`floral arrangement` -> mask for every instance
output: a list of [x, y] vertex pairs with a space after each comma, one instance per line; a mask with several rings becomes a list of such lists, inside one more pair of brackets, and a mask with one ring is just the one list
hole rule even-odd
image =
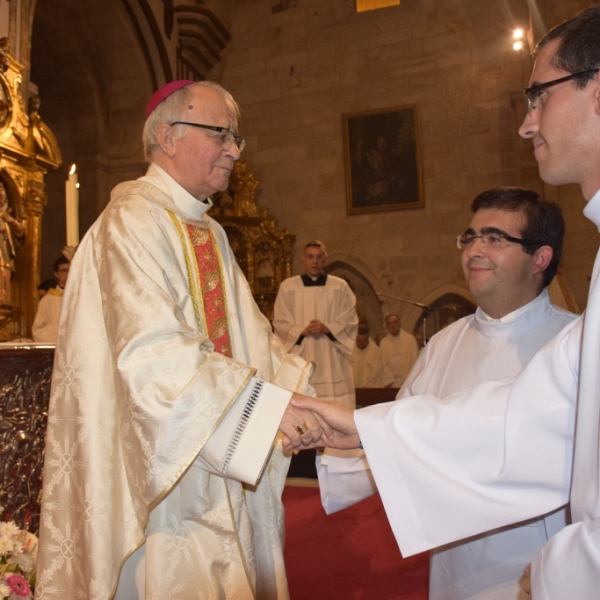
[[[33, 598], [38, 541], [36, 536], [27, 531], [19, 529], [13, 521], [6, 522], [0, 521], [0, 600], [29, 600]], [[0, 513], [4, 510], [0, 506]]]

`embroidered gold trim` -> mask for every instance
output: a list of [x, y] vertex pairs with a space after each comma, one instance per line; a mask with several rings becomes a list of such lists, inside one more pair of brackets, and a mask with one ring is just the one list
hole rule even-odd
[[[229, 321], [229, 314], [227, 294], [227, 287], [225, 284], [226, 279], [225, 278], [221, 255], [218, 250], [218, 246], [217, 241], [211, 228], [208, 232], [211, 236], [214, 247], [216, 251], [215, 253], [217, 258], [219, 270], [219, 274], [222, 282], [223, 292], [223, 296], [225, 307], [225, 314], [227, 321], [227, 327], [229, 331], [231, 331]], [[233, 337], [230, 333], [231, 354], [235, 357], [235, 353], [233, 350]]]
[[251, 590], [253, 594], [253, 598], [256, 598], [256, 591], [252, 583], [252, 579], [249, 572], [249, 569], [236, 523], [235, 514], [231, 500], [228, 483], [226, 478], [222, 478], [225, 484], [226, 494], [232, 520], [232, 526], [235, 533], [236, 541], [246, 576]]
[[207, 336], [206, 327], [206, 322], [204, 318], [204, 309], [202, 297], [199, 293], [195, 282], [199, 281], [198, 267], [194, 254], [194, 260], [190, 260], [189, 246], [191, 242], [187, 233], [175, 213], [167, 209], [167, 212], [171, 218], [175, 226], [181, 241], [188, 278], [190, 292], [198, 327], [201, 333]]

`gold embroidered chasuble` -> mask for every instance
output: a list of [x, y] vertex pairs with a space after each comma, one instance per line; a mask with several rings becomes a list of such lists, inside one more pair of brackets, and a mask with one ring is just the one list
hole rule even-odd
[[[154, 597], [191, 600], [288, 598], [282, 551], [283, 512], [280, 499], [289, 462], [273, 439], [286, 402], [266, 388], [259, 394], [254, 413], [261, 421], [259, 428], [251, 418], [242, 438], [257, 457], [246, 481], [259, 480], [251, 487], [222, 473], [226, 463], [205, 452], [221, 434], [257, 377], [285, 389], [306, 391], [310, 369], [300, 357], [286, 355], [272, 334], [269, 323], [256, 306], [247, 283], [233, 257], [222, 228], [204, 213], [210, 207], [194, 199], [154, 165], [143, 179], [122, 184], [114, 189], [110, 204], [85, 237], [73, 261], [59, 328], [47, 432], [39, 564], [36, 598], [87, 599]], [[220, 275], [216, 278], [203, 268], [207, 248], [195, 236], [198, 231], [211, 233], [205, 241]], [[236, 457], [236, 446], [225, 438], [224, 447]]]
[[231, 342], [228, 329], [224, 290], [224, 284], [214, 238], [210, 230], [197, 227], [191, 224], [187, 224], [187, 231], [194, 248], [197, 265], [204, 311], [204, 319], [208, 336], [215, 346], [215, 351], [232, 358]]

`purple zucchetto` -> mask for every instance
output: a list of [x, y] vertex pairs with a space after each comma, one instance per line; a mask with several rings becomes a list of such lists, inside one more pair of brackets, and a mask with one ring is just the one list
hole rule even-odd
[[155, 92], [150, 99], [147, 106], [145, 119], [147, 119], [157, 106], [164, 100], [173, 93], [178, 90], [194, 83], [196, 83], [192, 80], [175, 80], [164, 85]]

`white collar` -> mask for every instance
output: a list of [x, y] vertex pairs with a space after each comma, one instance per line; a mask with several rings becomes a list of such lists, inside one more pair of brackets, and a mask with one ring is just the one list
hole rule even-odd
[[583, 214], [597, 226], [600, 232], [600, 190], [598, 190], [587, 203], [583, 210]]
[[483, 321], [491, 322], [508, 323], [514, 320], [542, 302], [545, 295], [549, 294], [545, 288], [538, 296], [528, 303], [498, 319], [491, 317], [479, 307], [477, 310], [477, 316]]

